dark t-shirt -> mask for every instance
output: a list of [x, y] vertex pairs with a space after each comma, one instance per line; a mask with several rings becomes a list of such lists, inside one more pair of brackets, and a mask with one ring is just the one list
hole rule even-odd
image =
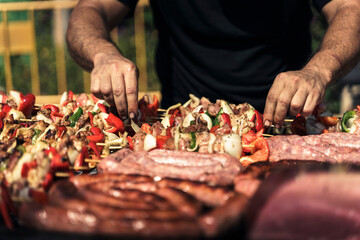
[[[156, 66], [159, 78], [162, 84], [162, 93], [163, 99], [162, 108], [179, 102], [184, 103], [188, 98], [188, 94], [192, 93], [199, 97], [204, 96], [213, 101], [217, 99], [225, 99], [233, 103], [248, 102], [261, 111], [264, 107], [267, 94], [276, 75], [281, 72], [301, 68], [310, 56], [311, 50], [311, 38], [309, 30], [309, 26], [312, 16], [309, 1], [303, 0], [256, 0], [252, 1], [214, 0], [150, 0], [154, 15], [155, 23], [159, 31], [159, 42], [156, 57]], [[329, 0], [313, 0], [315, 6], [319, 11]], [[120, 0], [132, 8], [136, 1], [126, 0]]]

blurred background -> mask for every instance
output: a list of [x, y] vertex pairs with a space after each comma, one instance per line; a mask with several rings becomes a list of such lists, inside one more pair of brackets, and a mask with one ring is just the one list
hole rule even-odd
[[[76, 93], [90, 92], [89, 74], [85, 72], [72, 60], [67, 51], [65, 36], [68, 20], [71, 10], [76, 4], [76, 0], [43, 1], [17, 0], [0, 0], [0, 91], [7, 91], [13, 89], [26, 93], [31, 92], [37, 95], [53, 95], [60, 94], [67, 89], [72, 90]], [[112, 38], [124, 55], [138, 65], [140, 72], [139, 87], [140, 91], [159, 91], [161, 87], [156, 74], [154, 64], [154, 57], [157, 40], [157, 32], [154, 26], [150, 7], [147, 0], [140, 0], [133, 18], [129, 18], [120, 26], [112, 32]], [[328, 88], [325, 98], [329, 110], [334, 113], [341, 113], [354, 107], [360, 103], [360, 64], [353, 71], [342, 80]], [[315, 10], [311, 27], [312, 37], [312, 50], [316, 51], [325, 32], [326, 24], [324, 20]]]

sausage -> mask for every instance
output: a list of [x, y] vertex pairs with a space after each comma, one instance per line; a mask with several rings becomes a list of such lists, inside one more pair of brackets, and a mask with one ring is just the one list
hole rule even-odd
[[160, 187], [169, 187], [178, 189], [189, 194], [206, 205], [212, 207], [221, 205], [225, 204], [228, 199], [234, 195], [234, 192], [228, 189], [221, 187], [216, 187], [208, 186], [207, 184], [203, 183], [189, 181], [185, 181], [169, 179], [162, 179], [156, 184]]
[[242, 215], [248, 202], [248, 198], [244, 195], [236, 195], [231, 198], [228, 201], [225, 205], [216, 208], [212, 210], [198, 219], [200, 225], [202, 229], [207, 237], [213, 237], [223, 233], [227, 230], [235, 226], [239, 222]]
[[90, 184], [92, 184], [104, 182], [152, 182], [153, 180], [152, 178], [144, 176], [138, 176], [130, 175], [116, 174], [106, 173], [108, 174], [87, 175], [80, 175], [72, 177], [69, 179], [77, 188]]

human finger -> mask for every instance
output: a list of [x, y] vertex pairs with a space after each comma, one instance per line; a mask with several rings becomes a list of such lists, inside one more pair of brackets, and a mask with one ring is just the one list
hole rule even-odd
[[320, 96], [319, 94], [314, 92], [310, 92], [306, 100], [302, 111], [301, 114], [302, 115], [305, 117], [311, 115], [316, 107], [320, 101]]
[[276, 108], [274, 114], [274, 122], [276, 127], [278, 128], [283, 125], [283, 121], [286, 116], [290, 106], [290, 104], [294, 96], [295, 92], [294, 90], [288, 88], [284, 88], [280, 94], [276, 104]]
[[280, 76], [278, 75], [274, 81], [274, 82], [271, 88], [270, 89], [266, 99], [266, 102], [263, 116], [264, 122], [265, 127], [270, 127], [274, 120], [274, 115], [278, 98], [284, 86], [283, 85], [279, 80]]
[[289, 114], [293, 116], [295, 116], [300, 113], [304, 106], [308, 95], [308, 92], [303, 90], [304, 89], [298, 89], [291, 101], [290, 105]]
[[112, 91], [116, 108], [120, 116], [125, 117], [127, 116], [127, 106], [125, 93], [124, 89], [125, 89], [124, 77], [122, 73], [115, 67], [113, 67], [112, 72], [111, 78], [112, 86]]
[[127, 109], [130, 118], [135, 118], [137, 112], [138, 106], [138, 86], [137, 82], [138, 78], [138, 71], [135, 65], [131, 64], [132, 65], [129, 65], [124, 75], [125, 84], [125, 88], [127, 104], [128, 109]]
[[101, 88], [100, 84], [101, 80], [100, 79], [95, 72], [96, 71], [92, 71], [90, 77], [90, 90], [93, 95], [98, 98], [102, 99], [103, 97], [101, 93]]
[[110, 75], [108, 75], [102, 79], [101, 80], [100, 86], [101, 90], [102, 97], [106, 102], [112, 106], [114, 106], [115, 105], [112, 92], [112, 85]]

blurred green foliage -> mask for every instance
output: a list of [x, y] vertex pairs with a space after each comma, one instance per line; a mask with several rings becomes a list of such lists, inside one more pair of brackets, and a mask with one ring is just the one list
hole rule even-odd
[[[57, 94], [54, 39], [53, 38], [53, 13], [50, 11], [35, 11], [35, 19], [36, 39], [40, 77], [41, 94], [45, 95], [50, 94]], [[146, 36], [147, 65], [148, 77], [148, 90], [160, 90], [160, 84], [155, 69], [155, 53], [157, 41], [157, 31], [155, 28], [150, 7], [144, 7]], [[24, 55], [22, 56], [12, 56], [11, 59], [14, 84], [14, 88], [25, 93], [31, 91], [30, 81], [31, 77], [29, 63], [29, 56]], [[134, 23], [132, 17], [125, 20], [123, 24], [118, 27], [118, 40], [117, 44], [122, 53], [128, 58], [136, 63], [135, 45], [134, 36]], [[65, 57], [66, 67], [66, 75], [68, 87], [76, 93], [84, 92], [83, 79], [83, 70], [77, 65], [66, 51]], [[314, 19], [311, 24], [312, 42], [312, 48], [314, 53], [319, 47], [326, 28], [326, 23], [322, 17], [314, 11]], [[328, 103], [330, 110], [335, 113], [339, 111], [339, 92], [335, 85], [329, 87], [326, 93], [325, 98]], [[26, 12], [15, 12], [9, 14], [9, 21], [26, 20], [28, 17]], [[0, 57], [0, 91], [5, 89], [4, 61], [2, 56]], [[0, 0], [0, 2], [13, 2], [14, 0]], [[63, 10], [65, 15], [70, 12]]]

